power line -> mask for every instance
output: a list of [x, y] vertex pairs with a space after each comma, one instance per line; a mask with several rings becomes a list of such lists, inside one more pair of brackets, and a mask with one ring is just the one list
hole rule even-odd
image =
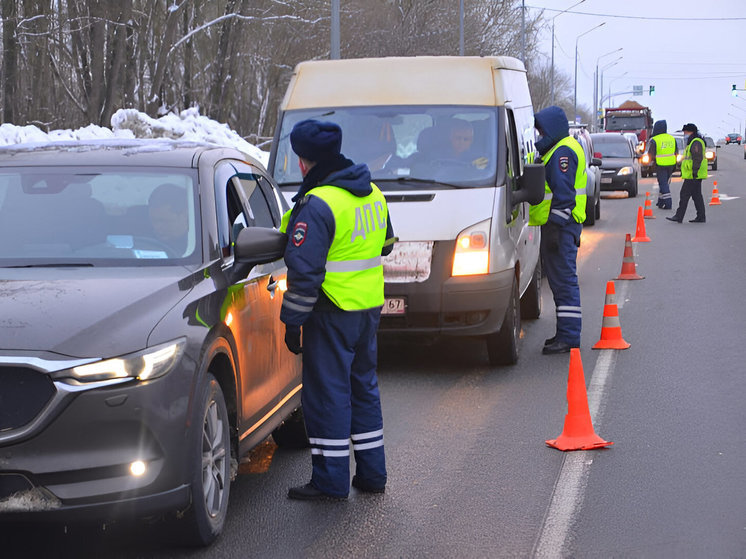
[[[693, 18], [679, 17], [663, 17], [641, 16], [637, 16], [610, 14], [595, 13], [575, 11], [571, 13], [578, 15], [584, 15], [601, 17], [625, 19], [646, 20], [671, 21], [690, 21], [694, 22], [711, 21], [746, 21], [746, 17], [735, 17], [707, 18], [697, 17]], [[562, 12], [563, 10], [552, 8], [526, 5], [526, 8], [542, 10], [553, 12]]]

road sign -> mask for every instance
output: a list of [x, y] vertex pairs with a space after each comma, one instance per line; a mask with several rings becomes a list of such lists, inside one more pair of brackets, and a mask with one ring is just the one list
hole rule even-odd
[[643, 94], [643, 86], [641, 85], [633, 85], [633, 95], [636, 96], [642, 96]]

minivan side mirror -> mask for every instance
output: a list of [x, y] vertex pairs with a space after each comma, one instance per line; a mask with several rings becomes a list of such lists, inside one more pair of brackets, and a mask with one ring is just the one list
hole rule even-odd
[[272, 262], [281, 258], [284, 254], [288, 239], [287, 234], [283, 233], [271, 228], [257, 227], [246, 227], [240, 231], [236, 239], [234, 250], [234, 257], [236, 262], [252, 267], [260, 264]]
[[512, 193], [512, 203], [514, 206], [526, 201], [533, 206], [543, 201], [545, 193], [545, 169], [543, 164], [524, 164], [523, 174], [518, 181], [519, 186], [518, 190]]

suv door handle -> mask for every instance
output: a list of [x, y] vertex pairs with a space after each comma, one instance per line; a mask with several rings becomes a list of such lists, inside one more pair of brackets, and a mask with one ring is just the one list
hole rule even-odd
[[278, 287], [279, 281], [273, 278], [273, 276], [269, 276], [269, 282], [267, 286], [267, 290], [274, 295], [275, 291]]

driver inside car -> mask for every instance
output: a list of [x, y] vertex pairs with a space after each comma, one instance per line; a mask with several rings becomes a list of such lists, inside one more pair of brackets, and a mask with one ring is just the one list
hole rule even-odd
[[189, 226], [186, 193], [184, 188], [172, 183], [164, 183], [159, 186], [151, 193], [148, 203], [148, 212], [153, 233], [155, 238], [171, 249], [174, 255], [183, 256], [187, 248]]
[[478, 157], [473, 148], [474, 136], [474, 132], [473, 125], [468, 121], [461, 119], [453, 119], [451, 122], [449, 136], [451, 152], [449, 158], [466, 162], [478, 169], [482, 170], [486, 168], [488, 161], [486, 157]]

